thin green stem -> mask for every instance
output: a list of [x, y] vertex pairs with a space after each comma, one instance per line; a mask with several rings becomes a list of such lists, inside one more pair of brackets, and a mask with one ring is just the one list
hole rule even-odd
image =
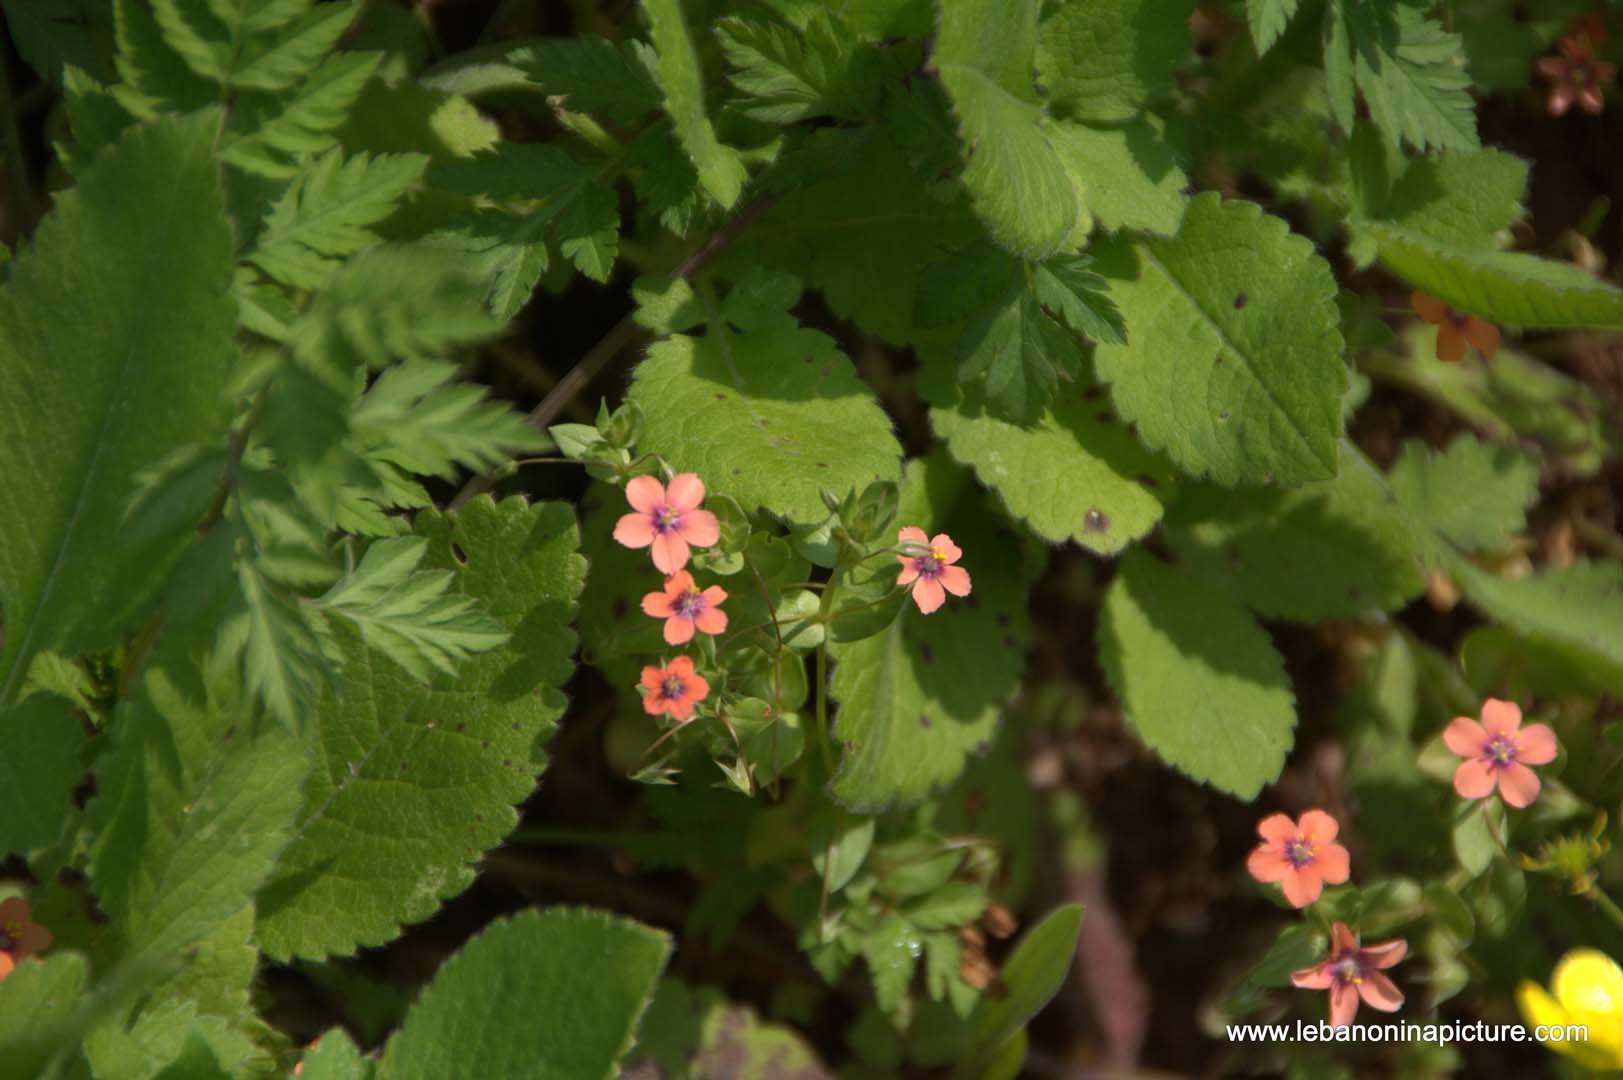
[[1591, 887], [1588, 895], [1616, 926], [1623, 930], [1623, 910], [1606, 894], [1597, 888]]

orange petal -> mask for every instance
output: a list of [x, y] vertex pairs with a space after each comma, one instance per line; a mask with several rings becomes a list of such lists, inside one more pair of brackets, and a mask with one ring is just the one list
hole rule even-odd
[[699, 613], [693, 621], [699, 631], [713, 636], [724, 632], [728, 624], [728, 618], [725, 613], [713, 607], [709, 607]]
[[20, 897], [11, 897], [0, 902], [0, 928], [11, 927], [19, 928], [28, 925], [32, 920], [31, 909], [26, 901]]
[[646, 593], [641, 602], [641, 608], [646, 615], [657, 618], [670, 618], [674, 614], [671, 595], [665, 592]]
[[1515, 736], [1522, 719], [1521, 709], [1515, 703], [1489, 697], [1483, 704], [1481, 709], [1482, 725], [1489, 736]]
[[1377, 969], [1390, 968], [1402, 960], [1407, 953], [1407, 942], [1402, 939], [1394, 939], [1370, 945], [1362, 949], [1363, 959]]
[[1302, 908], [1316, 901], [1322, 893], [1323, 882], [1311, 866], [1289, 868], [1281, 883], [1285, 898], [1293, 907]]
[[1547, 103], [1547, 113], [1554, 118], [1558, 118], [1564, 115], [1570, 108], [1574, 99], [1573, 89], [1569, 84], [1562, 82], [1552, 87]]
[[684, 680], [684, 699], [690, 702], [697, 702], [707, 697], [710, 691], [710, 684], [702, 677], [695, 674]]
[[1500, 795], [1508, 805], [1520, 809], [1530, 805], [1538, 796], [1541, 784], [1537, 775], [1523, 764], [1513, 763], [1498, 769], [1498, 787]]
[[898, 576], [897, 586], [906, 586], [918, 579], [920, 572], [917, 567], [917, 558], [902, 555], [901, 560], [904, 565]]
[[1297, 834], [1296, 824], [1284, 813], [1274, 813], [1258, 822], [1257, 833], [1271, 844], [1282, 845], [1294, 839]]
[[930, 545], [933, 551], [941, 551], [943, 563], [954, 563], [963, 555], [961, 549], [956, 545], [948, 534], [940, 533], [931, 538]]
[[680, 678], [686, 680], [694, 675], [695, 667], [692, 659], [687, 656], [678, 656], [671, 661], [667, 667], [667, 672]]
[[1439, 326], [1435, 354], [1438, 360], [1451, 363], [1460, 361], [1463, 357], [1466, 345], [1465, 338], [1459, 327], [1450, 322], [1446, 322]]
[[1467, 323], [1464, 332], [1465, 337], [1485, 359], [1493, 359], [1500, 344], [1500, 331], [1495, 325], [1480, 319], [1472, 318]]
[[1329, 884], [1336, 885], [1346, 882], [1350, 875], [1349, 855], [1347, 849], [1341, 845], [1332, 843], [1327, 845], [1319, 851], [1313, 864], [1324, 881]]
[[1471, 799], [1483, 798], [1492, 792], [1495, 784], [1494, 770], [1485, 762], [1479, 759], [1470, 759], [1462, 762], [1456, 769], [1453, 780], [1454, 789], [1462, 798]]
[[3, 982], [15, 967], [15, 963], [9, 953], [0, 951], [0, 982]]
[[39, 952], [49, 947], [53, 940], [53, 935], [45, 926], [38, 924], [30, 924], [24, 928], [20, 940], [17, 954], [19, 958]]
[[683, 616], [672, 616], [666, 620], [663, 630], [663, 638], [669, 644], [674, 646], [684, 644], [691, 640], [694, 635], [695, 622], [694, 618]]
[[622, 516], [618, 521], [613, 533], [614, 540], [623, 546], [633, 549], [648, 547], [653, 541], [656, 535], [650, 518], [646, 514], [634, 512]]
[[652, 691], [658, 691], [661, 687], [666, 673], [664, 669], [652, 665], [643, 667], [640, 678], [640, 685]]
[[1441, 301], [1420, 290], [1416, 289], [1411, 292], [1411, 306], [1425, 321], [1436, 324], [1442, 323], [1449, 315], [1449, 307]]
[[1350, 1024], [1356, 1014], [1359, 999], [1357, 991], [1351, 984], [1334, 984], [1330, 991], [1330, 1001], [1329, 1020], [1332, 1027], [1341, 1027]]
[[719, 521], [711, 511], [695, 510], [684, 511], [676, 530], [677, 534], [695, 547], [710, 547], [719, 541]]
[[687, 564], [690, 554], [688, 544], [679, 534], [665, 533], [653, 536], [651, 545], [653, 565], [662, 573], [671, 574], [681, 569]]
[[1470, 718], [1461, 716], [1454, 719], [1443, 732], [1444, 741], [1450, 751], [1463, 757], [1475, 757], [1480, 755], [1489, 737], [1483, 726]]
[[946, 590], [954, 595], [962, 597], [971, 594], [971, 579], [969, 573], [961, 567], [948, 565], [942, 568], [939, 577], [940, 582]]
[[707, 610], [717, 608], [728, 599], [728, 594], [722, 587], [713, 585], [706, 588], [700, 593]]
[[1404, 997], [1387, 975], [1373, 971], [1365, 973], [1363, 980], [1358, 986], [1358, 994], [1365, 1004], [1380, 1011], [1392, 1012], [1401, 1007]]
[[1539, 723], [1533, 723], [1519, 729], [1515, 736], [1518, 762], [1529, 765], [1541, 765], [1549, 763], [1557, 756], [1558, 746], [1554, 732], [1546, 725]]
[[628, 501], [634, 509], [643, 514], [651, 514], [666, 503], [665, 488], [652, 476], [643, 475], [631, 478], [626, 484], [626, 494]]
[[675, 475], [665, 490], [665, 497], [668, 504], [672, 508], [684, 513], [696, 509], [703, 500], [705, 493], [705, 486], [695, 473], [688, 472]]
[[1247, 860], [1247, 870], [1258, 882], [1273, 883], [1283, 880], [1291, 866], [1275, 846], [1264, 844], [1253, 850]]
[[1344, 922], [1335, 922], [1332, 927], [1332, 955], [1339, 957], [1357, 949], [1357, 939]]
[[1310, 809], [1302, 814], [1298, 823], [1298, 830], [1313, 843], [1326, 843], [1334, 841], [1339, 831], [1339, 825], [1331, 815], [1319, 809]]
[[945, 599], [945, 593], [940, 581], [922, 578], [913, 586], [912, 595], [921, 613], [928, 615], [941, 607]]
[[1325, 989], [1329, 987], [1333, 980], [1330, 970], [1329, 962], [1325, 961], [1307, 968], [1297, 970], [1292, 972], [1291, 977], [1292, 984], [1297, 987], [1307, 989]]

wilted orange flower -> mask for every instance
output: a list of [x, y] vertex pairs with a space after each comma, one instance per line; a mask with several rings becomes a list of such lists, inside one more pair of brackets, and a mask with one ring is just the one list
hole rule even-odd
[[1348, 1025], [1355, 1015], [1360, 1000], [1379, 1011], [1392, 1012], [1401, 1007], [1404, 997], [1391, 980], [1379, 970], [1392, 967], [1405, 957], [1407, 946], [1405, 940], [1395, 939], [1362, 948], [1345, 923], [1335, 922], [1332, 928], [1332, 943], [1329, 955], [1316, 965], [1293, 972], [1292, 981], [1296, 987], [1330, 990], [1329, 1021], [1334, 1028]]
[[1595, 58], [1593, 51], [1594, 42], [1588, 33], [1579, 31], [1565, 36], [1559, 42], [1560, 55], [1540, 58], [1535, 66], [1540, 76], [1551, 83], [1546, 109], [1551, 117], [1563, 116], [1574, 103], [1591, 115], [1599, 115], [1604, 109], [1603, 84], [1612, 80], [1616, 74], [1615, 66]]
[[7, 977], [20, 961], [48, 947], [54, 938], [47, 928], [32, 921], [31, 909], [26, 901], [16, 896], [0, 902], [0, 982]]
[[1437, 359], [1448, 362], [1456, 362], [1462, 359], [1467, 341], [1486, 359], [1492, 359], [1500, 343], [1500, 332], [1494, 325], [1476, 317], [1456, 312], [1446, 304], [1420, 290], [1414, 290], [1411, 295], [1411, 305], [1424, 321], [1438, 326], [1436, 353]]

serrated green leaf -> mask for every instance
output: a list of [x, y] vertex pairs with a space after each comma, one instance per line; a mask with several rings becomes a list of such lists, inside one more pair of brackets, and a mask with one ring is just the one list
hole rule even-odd
[[575, 197], [567, 201], [558, 212], [554, 228], [560, 251], [581, 273], [600, 283], [607, 281], [618, 251], [619, 241], [620, 213], [618, 199], [612, 190], [601, 185], [585, 185]]
[[1182, 192], [1188, 180], [1177, 164], [1172, 150], [1149, 120], [1137, 118], [1120, 127], [1094, 129], [1081, 124], [1058, 122], [1048, 128], [1049, 137], [1061, 158], [1086, 193], [1087, 209], [1109, 230], [1132, 229], [1168, 236], [1176, 233], [1188, 201]]
[[303, 1056], [301, 1064], [300, 1080], [372, 1080], [377, 1065], [371, 1058], [363, 1057], [359, 1049], [343, 1028], [333, 1028], [321, 1036]]
[[[647, 45], [631, 39], [618, 46], [596, 35], [583, 34], [576, 37], [553, 39], [514, 48], [504, 55], [533, 86], [544, 93], [562, 97], [571, 111], [601, 114], [613, 122], [626, 125], [661, 106], [662, 94], [653, 71], [653, 60]], [[424, 81], [450, 92], [473, 93], [432, 74]]]
[[973, 603], [955, 599], [930, 616], [923, 616], [910, 601], [884, 632], [849, 644], [832, 644], [828, 649], [836, 663], [830, 691], [839, 706], [833, 731], [845, 750], [828, 790], [851, 810], [868, 813], [915, 804], [958, 778], [970, 756], [984, 754], [996, 732], [1002, 706], [1018, 685], [1028, 630], [1026, 600], [1030, 572], [1021, 562], [1015, 542], [999, 533], [996, 518], [966, 472], [938, 456], [909, 463], [896, 522], [949, 533], [964, 551], [961, 563], [973, 577]]
[[46, 1066], [70, 1048], [61, 1042], [71, 1030], [71, 1015], [83, 1000], [88, 974], [84, 956], [70, 952], [56, 952], [39, 958], [40, 962], [20, 964], [0, 985], [0, 1078], [7, 1080], [33, 1080], [42, 1075]]
[[723, 52], [733, 69], [728, 78], [748, 99], [740, 106], [745, 115], [769, 123], [787, 125], [815, 116], [858, 118], [871, 115], [878, 108], [880, 95], [879, 68], [875, 54], [855, 49], [846, 29], [831, 11], [813, 9], [801, 27], [729, 16], [717, 24], [716, 31]]
[[1372, 222], [1361, 228], [1375, 243], [1380, 262], [1397, 275], [1460, 311], [1484, 317], [1499, 323], [1527, 327], [1592, 327], [1623, 330], [1623, 291], [1570, 265], [1522, 253], [1460, 250], [1436, 243], [1420, 234]]
[[[231, 124], [218, 150], [221, 160], [258, 175], [286, 180], [299, 172], [306, 157], [324, 152], [336, 145], [335, 133], [344, 127], [381, 59], [381, 54], [341, 52], [328, 57], [302, 82], [294, 95], [244, 94], [236, 101], [231, 116]], [[380, 149], [355, 144], [350, 150]], [[419, 148], [406, 145], [399, 152], [414, 152]]]
[[87, 737], [68, 700], [53, 694], [35, 694], [20, 704], [0, 712], [0, 744], [8, 749], [0, 758], [0, 856], [24, 853], [57, 842], [72, 803], [73, 790], [85, 772], [79, 758]]
[[1246, 0], [1246, 16], [1256, 50], [1259, 55], [1266, 53], [1284, 32], [1289, 22], [1296, 13], [1300, 0]]
[[1116, 124], [1135, 117], [1148, 102], [1172, 89], [1172, 74], [1191, 46], [1189, 22], [1194, 9], [1193, 0], [1069, 0], [1053, 10], [1041, 23], [1036, 65], [1039, 79], [1057, 113], [1091, 123]]
[[253, 247], [245, 257], [274, 279], [297, 289], [320, 289], [343, 259], [379, 241], [371, 228], [387, 217], [421, 176], [428, 160], [420, 155], [385, 155], [373, 158], [363, 153], [346, 158], [336, 147], [312, 163], [273, 204]]
[[704, 89], [699, 59], [685, 22], [679, 0], [643, 0], [642, 7], [649, 24], [651, 40], [657, 55], [657, 76], [664, 93], [665, 109], [670, 116], [682, 146], [693, 162], [704, 189], [724, 208], [731, 208], [737, 201], [749, 175], [738, 152], [720, 142], [705, 109]]
[[1260, 615], [1309, 622], [1396, 610], [1423, 590], [1417, 543], [1378, 473], [1355, 449], [1345, 449], [1339, 476], [1290, 491], [1201, 489], [1182, 496], [1166, 535], [1181, 556], [1180, 568], [1232, 592]]
[[[1357, 192], [1367, 215], [1383, 222], [1388, 230], [1412, 233], [1455, 251], [1494, 250], [1497, 234], [1523, 214], [1521, 202], [1527, 183], [1528, 163], [1495, 149], [1473, 153], [1445, 152], [1409, 161], [1387, 190], [1381, 168], [1366, 170], [1376, 175], [1381, 190]], [[1393, 153], [1376, 143], [1363, 148], [1368, 154]], [[1356, 238], [1358, 229], [1356, 216], [1352, 227]]]
[[714, 327], [703, 339], [677, 335], [655, 344], [637, 369], [627, 398], [637, 403], [646, 418], [642, 450], [660, 454], [678, 470], [696, 472], [712, 492], [732, 496], [749, 513], [761, 508], [794, 523], [814, 523], [827, 517], [818, 487], [845, 490], [879, 479], [899, 479], [901, 452], [885, 415], [848, 360], [825, 334], [800, 328], [733, 335]]
[[217, 83], [252, 90], [276, 92], [289, 89], [309, 74], [333, 48], [355, 17], [357, 8], [353, 2], [325, 3], [311, 9], [308, 3], [298, 3], [296, 15], [288, 5], [272, 5], [251, 16], [245, 8], [226, 8], [193, 0], [153, 0], [154, 16], [166, 42], [197, 75]]
[[672, 945], [664, 933], [596, 911], [557, 908], [524, 912], [488, 926], [440, 968], [386, 1048], [378, 1070], [381, 1080], [436, 1080], [455, 1075], [524, 1078], [528, 1080], [611, 1080], [620, 1057], [630, 1048], [638, 1020], [652, 997]]
[[105, 69], [93, 41], [93, 29], [101, 29], [95, 24], [108, 22], [103, 6], [79, 0], [0, 0], [0, 8], [4, 9], [6, 28], [20, 55], [45, 81], [61, 84], [67, 67], [100, 73]]
[[864, 933], [860, 940], [861, 953], [868, 967], [878, 1007], [882, 1012], [893, 1013], [901, 1004], [914, 975], [922, 946], [919, 932], [902, 916], [893, 914], [881, 918], [875, 926]]
[[1099, 270], [1106, 276], [1129, 329], [1126, 345], [1099, 344], [1094, 354], [1097, 371], [1111, 386], [1113, 403], [1151, 448], [1162, 450], [1185, 472], [1227, 485], [1275, 483], [1290, 486], [1335, 475], [1346, 377], [1333, 274], [1308, 241], [1256, 206], [1206, 193], [1190, 201], [1177, 237], [1150, 238], [1133, 248], [1120, 240], [1097, 246]]
[[153, 119], [165, 114], [182, 114], [215, 103], [217, 96], [214, 85], [197, 75], [165, 41], [163, 34], [150, 11], [137, 0], [115, 0], [116, 69], [122, 81], [111, 90], [122, 106], [139, 119]]
[[368, 649], [346, 627], [335, 628], [343, 659], [343, 697], [323, 691], [308, 725], [318, 768], [309, 781], [295, 837], [259, 898], [258, 940], [273, 957], [343, 954], [394, 939], [403, 923], [420, 921], [470, 882], [480, 853], [499, 842], [517, 820], [513, 807], [530, 793], [546, 759], [540, 749], [564, 708], [558, 688], [569, 677], [576, 640], [570, 625], [585, 572], [573, 516], [565, 506], [481, 497], [452, 514], [420, 513], [414, 528], [429, 541], [427, 567], [457, 570], [459, 590], [481, 603], [510, 636], [505, 646], [466, 660], [457, 678], [427, 688]]
[[266, 573], [267, 563], [257, 559], [243, 559], [236, 568], [237, 594], [220, 626], [216, 663], [234, 662], [240, 655], [246, 688], [290, 731], [297, 730], [318, 684], [331, 675], [322, 644], [326, 628], [319, 613], [307, 607], [298, 594]]
[[1614, 688], [1623, 688], [1623, 569], [1616, 564], [1581, 560], [1564, 567], [1544, 570], [1522, 578], [1500, 578], [1455, 555], [1445, 561], [1444, 568], [1461, 587], [1468, 604], [1516, 631], [1558, 645], [1579, 660], [1587, 670]]
[[1337, 9], [1345, 12], [1346, 33], [1351, 42], [1353, 76], [1375, 124], [1394, 146], [1401, 140], [1421, 151], [1428, 149], [1476, 150], [1479, 144], [1470, 77], [1464, 69], [1464, 52], [1458, 35], [1444, 31], [1441, 25], [1420, 9], [1361, 0], [1343, 0], [1332, 6], [1327, 18], [1335, 18]]
[[1404, 511], [1466, 552], [1502, 550], [1525, 525], [1525, 511], [1537, 501], [1539, 486], [1539, 463], [1514, 447], [1479, 441], [1473, 434], [1464, 433], [1456, 437], [1442, 453], [1430, 453], [1420, 441], [1409, 441], [1391, 470], [1388, 483]]
[[457, 381], [457, 365], [435, 361], [409, 361], [386, 370], [373, 383], [349, 414], [352, 436], [369, 457], [388, 462], [416, 475], [452, 477], [458, 467], [479, 472], [504, 462], [515, 451], [544, 451], [548, 440], [508, 403], [489, 399], [484, 387]]
[[1123, 557], [1120, 570], [1108, 589], [1099, 622], [1100, 660], [1129, 725], [1162, 759], [1193, 778], [1248, 800], [1278, 776], [1290, 747], [1296, 719], [1294, 697], [1280, 657], [1268, 637], [1239, 602], [1219, 589], [1134, 549]]
[[1069, 387], [1058, 396], [1031, 427], [1020, 427], [986, 413], [969, 399], [954, 408], [932, 408], [931, 425], [956, 460], [973, 467], [979, 480], [998, 494], [1005, 508], [1049, 542], [1073, 541], [1099, 554], [1110, 555], [1149, 532], [1161, 518], [1164, 500], [1176, 480], [1169, 467], [1150, 454], [1111, 415], [1106, 401], [1091, 399], [1079, 388]]
[[[209, 112], [134, 129], [84, 174], [79, 188], [59, 194], [28, 249], [10, 263], [0, 298], [0, 348], [13, 389], [0, 426], [0, 469], [25, 481], [0, 487], [8, 540], [0, 548], [0, 588], [4, 592], [6, 633], [0, 656], [0, 706], [13, 701], [34, 654], [45, 647], [71, 654], [112, 644], [162, 585], [165, 571], [191, 534], [192, 521], [110, 554], [106, 541], [117, 534], [137, 471], [196, 441], [210, 442], [225, 430], [225, 385], [235, 364], [235, 305], [228, 292], [232, 244], [216, 167], [210, 155], [220, 116]], [[140, 215], [128, 212], [134, 197], [146, 200]]]

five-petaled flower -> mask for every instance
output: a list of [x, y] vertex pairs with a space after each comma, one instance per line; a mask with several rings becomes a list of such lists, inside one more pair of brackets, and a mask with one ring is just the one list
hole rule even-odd
[[644, 698], [644, 708], [651, 715], [667, 713], [674, 719], [684, 723], [692, 717], [695, 704], [709, 694], [709, 683], [695, 672], [693, 661], [688, 656], [678, 656], [665, 667], [644, 666], [641, 676], [641, 685], [649, 691]]
[[31, 909], [26, 901], [16, 896], [0, 902], [0, 981], [4, 980], [21, 960], [48, 947], [52, 941], [52, 936], [48, 929], [32, 921]]
[[626, 496], [635, 511], [620, 517], [613, 534], [616, 541], [629, 548], [651, 547], [653, 565], [667, 576], [683, 569], [689, 560], [689, 546], [708, 547], [719, 540], [719, 523], [711, 512], [698, 509], [705, 496], [705, 487], [695, 473], [681, 473], [673, 476], [668, 486], [649, 476], [634, 477], [626, 484]]
[[1486, 359], [1492, 359], [1501, 343], [1498, 327], [1477, 317], [1456, 312], [1445, 303], [1420, 290], [1411, 292], [1411, 305], [1424, 321], [1437, 325], [1436, 357], [1441, 361], [1456, 362], [1462, 359], [1468, 341]]
[[1346, 848], [1335, 842], [1338, 831], [1337, 821], [1323, 810], [1309, 809], [1295, 823], [1285, 814], [1275, 813], [1259, 821], [1257, 830], [1263, 841], [1248, 858], [1247, 869], [1260, 882], [1281, 882], [1286, 900], [1300, 909], [1318, 900], [1325, 884], [1343, 884], [1349, 878], [1349, 857]]
[[1348, 1025], [1356, 1014], [1359, 1000], [1380, 1011], [1393, 1012], [1403, 1005], [1403, 995], [1381, 969], [1391, 968], [1406, 955], [1407, 944], [1401, 938], [1361, 947], [1345, 923], [1335, 922], [1332, 928], [1332, 940], [1330, 954], [1316, 965], [1293, 972], [1291, 978], [1294, 985], [1301, 988], [1330, 990], [1329, 1018], [1332, 1028]]
[[695, 630], [712, 635], [722, 633], [727, 627], [727, 615], [718, 608], [728, 595], [720, 586], [710, 586], [701, 591], [688, 571], [679, 571], [668, 578], [662, 591], [647, 593], [642, 600], [642, 610], [650, 616], [666, 620], [663, 631], [664, 640], [671, 645], [680, 645], [692, 640]]
[[1443, 736], [1448, 748], [1465, 759], [1456, 770], [1453, 780], [1455, 791], [1465, 799], [1478, 799], [1489, 795], [1497, 785], [1501, 797], [1513, 808], [1527, 807], [1539, 795], [1540, 779], [1527, 766], [1547, 764], [1557, 756], [1557, 743], [1554, 733], [1547, 725], [1536, 723], [1521, 727], [1522, 712], [1515, 703], [1489, 698], [1481, 708], [1481, 723], [1466, 717], [1456, 717], [1444, 731]]
[[1559, 117], [1565, 114], [1575, 102], [1587, 113], [1598, 116], [1604, 109], [1603, 83], [1611, 81], [1617, 72], [1615, 66], [1595, 59], [1590, 34], [1579, 32], [1564, 36], [1559, 43], [1561, 55], [1543, 57], [1535, 64], [1539, 75], [1551, 83], [1546, 109], [1551, 117]]
[[954, 565], [963, 553], [946, 533], [939, 533], [929, 538], [921, 528], [905, 527], [899, 530], [898, 540], [914, 549], [897, 556], [902, 568], [897, 581], [898, 586], [912, 585], [912, 596], [922, 614], [930, 614], [943, 605], [946, 591], [961, 597], [971, 593], [971, 577], [964, 568]]

